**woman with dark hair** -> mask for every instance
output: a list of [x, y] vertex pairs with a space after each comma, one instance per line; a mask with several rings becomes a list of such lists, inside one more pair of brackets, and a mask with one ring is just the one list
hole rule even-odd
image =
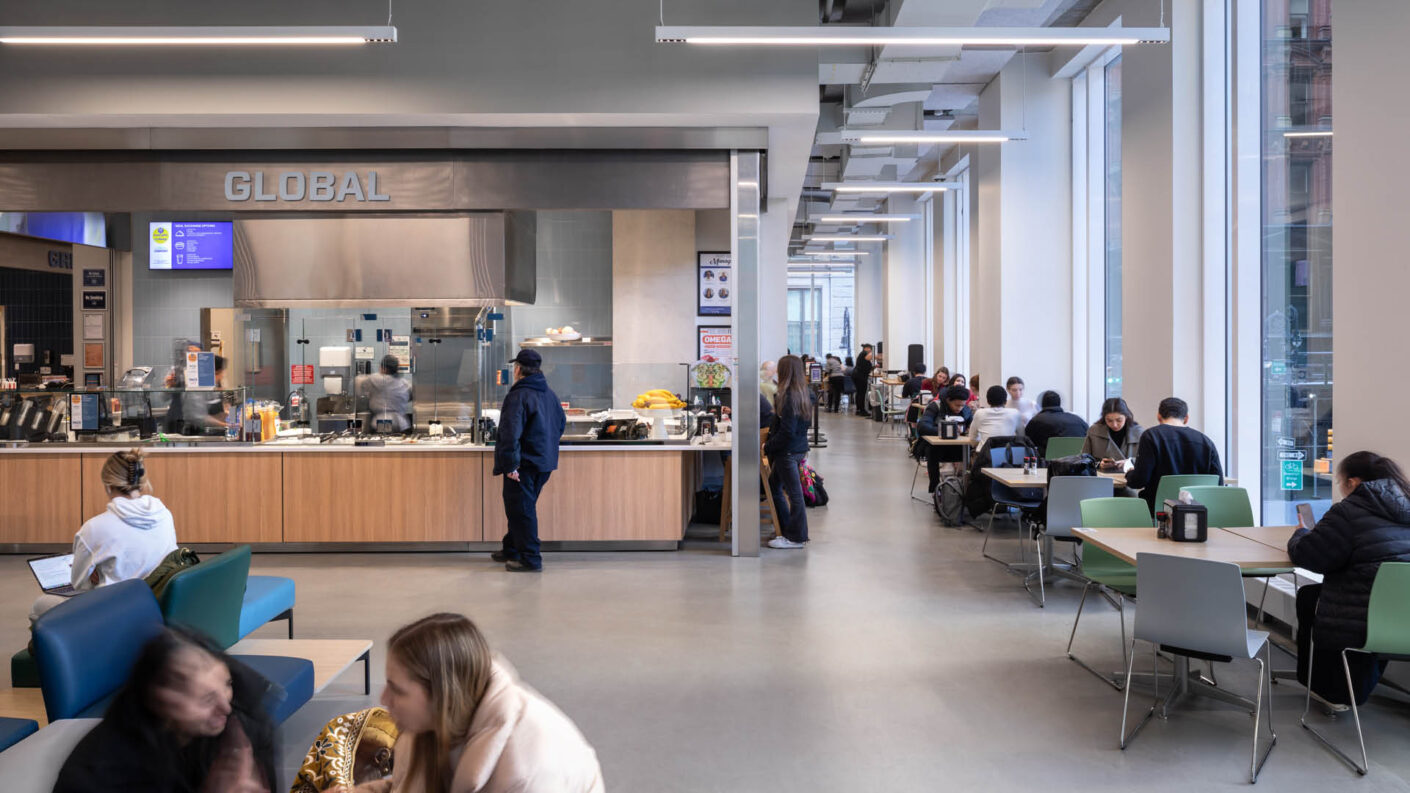
[[771, 548], [786, 549], [804, 548], [808, 540], [808, 527], [799, 468], [809, 449], [807, 433], [811, 424], [813, 407], [805, 370], [800, 359], [788, 354], [778, 361], [779, 386], [774, 399], [774, 416], [764, 450], [772, 469], [770, 482], [782, 536], [773, 538], [769, 543]]
[[1106, 468], [1135, 456], [1144, 428], [1137, 423], [1126, 402], [1119, 397], [1106, 399], [1101, 406], [1101, 419], [1090, 426], [1085, 437], [1082, 452], [1097, 458]]
[[282, 789], [275, 778], [274, 727], [261, 704], [271, 684], [227, 655], [207, 638], [175, 628], [165, 630], [145, 646], [128, 680], [109, 707], [102, 721], [78, 743], [60, 771], [54, 793], [128, 793], [274, 793]]
[[[1337, 710], [1349, 705], [1346, 674], [1342, 666], [1342, 649], [1363, 646], [1366, 637], [1368, 608], [1372, 586], [1380, 565], [1386, 562], [1410, 562], [1410, 483], [1394, 461], [1370, 451], [1358, 451], [1340, 460], [1335, 476], [1342, 496], [1311, 529], [1304, 527], [1295, 532], [1288, 542], [1288, 553], [1296, 566], [1324, 575], [1322, 584], [1304, 586], [1297, 591], [1296, 607], [1298, 622], [1298, 680], [1308, 686], [1308, 659], [1312, 659], [1311, 693]], [[1386, 665], [1359, 654], [1347, 655], [1357, 705], [1366, 702]]]
[[[354, 793], [508, 793], [519, 791], [552, 791], [564, 793], [602, 793], [604, 787], [596, 754], [570, 719], [544, 697], [520, 681], [511, 666], [492, 652], [486, 639], [473, 622], [460, 614], [438, 613], [401, 627], [388, 642], [386, 666], [387, 685], [381, 700], [399, 728], [391, 778], [357, 785]], [[349, 788], [338, 786], [328, 793], [348, 793]]]

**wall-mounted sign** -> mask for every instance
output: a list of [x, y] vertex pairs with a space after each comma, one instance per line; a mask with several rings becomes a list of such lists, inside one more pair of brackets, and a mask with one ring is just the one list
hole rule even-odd
[[106, 292], [100, 291], [82, 291], [82, 308], [86, 310], [106, 310]]
[[104, 287], [106, 284], [106, 271], [101, 269], [85, 269], [82, 271], [84, 287]]
[[732, 258], [730, 252], [698, 252], [697, 308], [698, 316], [730, 316], [732, 301], [731, 297], [735, 283], [732, 276]]
[[697, 359], [702, 360], [708, 357], [720, 362], [732, 363], [733, 359], [733, 335], [731, 326], [697, 326], [698, 338]]
[[49, 268], [72, 270], [73, 266], [72, 253], [64, 251], [49, 251], [47, 259]]
[[1303, 489], [1303, 479], [1302, 472], [1303, 462], [1299, 460], [1281, 460], [1281, 491], [1299, 491]]
[[295, 385], [312, 385], [314, 382], [314, 369], [313, 365], [302, 364], [291, 365], [291, 383]]
[[340, 174], [330, 171], [285, 171], [269, 175], [262, 171], [229, 171], [224, 174], [225, 200], [232, 202], [273, 202], [277, 201], [290, 202], [386, 202], [391, 200], [390, 195], [379, 192], [378, 171], [371, 170], [363, 174], [353, 171], [345, 171]]

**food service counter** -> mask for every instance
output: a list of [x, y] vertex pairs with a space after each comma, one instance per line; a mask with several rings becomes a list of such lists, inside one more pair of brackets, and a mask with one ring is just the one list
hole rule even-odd
[[[279, 546], [361, 550], [355, 543], [498, 545], [507, 527], [490, 447], [420, 445], [389, 447], [243, 445], [149, 449], [147, 468], [156, 494], [173, 512], [179, 541], [184, 544], [246, 543]], [[563, 446], [557, 469], [538, 504], [541, 539], [571, 548], [676, 549], [692, 513], [699, 447], [659, 445], [614, 447]], [[104, 510], [106, 502], [99, 471], [112, 449], [67, 445], [0, 449], [0, 546], [69, 544], [84, 520]]]

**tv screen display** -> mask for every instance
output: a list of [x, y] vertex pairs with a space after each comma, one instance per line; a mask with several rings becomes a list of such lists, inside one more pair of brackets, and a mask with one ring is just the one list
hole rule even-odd
[[232, 223], [228, 221], [196, 222], [167, 221], [149, 223], [149, 270], [233, 270], [233, 234]]

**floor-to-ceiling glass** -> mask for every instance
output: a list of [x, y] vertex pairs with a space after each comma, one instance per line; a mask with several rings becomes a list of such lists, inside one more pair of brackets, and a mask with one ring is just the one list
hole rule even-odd
[[1264, 521], [1291, 523], [1297, 502], [1330, 502], [1332, 455], [1332, 47], [1331, 0], [1264, 0], [1262, 35], [1263, 222], [1262, 279], [1263, 352], [1262, 483]]
[[1122, 82], [1122, 59], [1119, 55], [1105, 66], [1105, 168], [1105, 393], [1108, 398], [1122, 395], [1123, 368], [1122, 363]]
[[807, 353], [821, 360], [828, 353], [844, 358], [853, 353], [848, 350], [855, 335], [852, 325], [855, 312], [854, 297], [855, 277], [852, 265], [790, 265], [788, 292], [788, 347], [795, 354]]

